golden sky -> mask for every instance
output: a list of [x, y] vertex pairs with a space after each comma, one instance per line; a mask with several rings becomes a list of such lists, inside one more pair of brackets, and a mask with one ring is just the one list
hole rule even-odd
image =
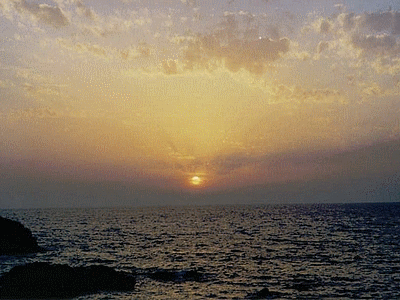
[[30, 178], [71, 182], [119, 182], [136, 187], [179, 193], [219, 192], [236, 188], [315, 179], [346, 178], [396, 171], [400, 165], [397, 147], [400, 135], [400, 5], [399, 1], [261, 0], [159, 0], [48, 0], [0, 0], [0, 162], [3, 180]]

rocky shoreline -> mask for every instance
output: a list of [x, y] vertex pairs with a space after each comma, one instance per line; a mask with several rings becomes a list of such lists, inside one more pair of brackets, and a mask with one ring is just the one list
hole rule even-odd
[[0, 255], [18, 255], [31, 253], [35, 253], [45, 250], [38, 245], [36, 237], [34, 237], [31, 231], [22, 224], [16, 221], [0, 217]]
[[[106, 266], [96, 265], [81, 267], [73, 267], [62, 264], [52, 264], [44, 262], [36, 262], [14, 267], [0, 277], [0, 299], [39, 299], [72, 298], [79, 296], [104, 292], [129, 292], [134, 290], [137, 279], [146, 277], [155, 281], [175, 283], [180, 283], [192, 281], [197, 282], [208, 282], [212, 276], [205, 273], [202, 268], [188, 270], [166, 269], [153, 268], [130, 272], [118, 271]], [[18, 222], [0, 217], [0, 255], [22, 255], [46, 250], [39, 246], [36, 239], [30, 230]], [[249, 294], [245, 299], [270, 299], [278, 297], [280, 293], [270, 291], [265, 288], [257, 292]]]
[[0, 279], [0, 299], [28, 299], [69, 298], [106, 291], [133, 291], [135, 286], [136, 280], [134, 274], [126, 272], [117, 271], [109, 267], [96, 265], [85, 267], [72, 267], [60, 264], [51, 264], [42, 262], [38, 262], [15, 267], [5, 274]]

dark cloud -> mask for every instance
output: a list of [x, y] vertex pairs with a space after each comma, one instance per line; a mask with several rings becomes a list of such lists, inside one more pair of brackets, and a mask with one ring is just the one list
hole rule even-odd
[[225, 155], [221, 155], [214, 158], [209, 164], [214, 168], [216, 173], [220, 175], [227, 175], [232, 173], [239, 169], [251, 166], [252, 168], [261, 169], [267, 168], [268, 169], [280, 170], [286, 167], [289, 168], [294, 165], [312, 165], [316, 156], [312, 153], [307, 153], [293, 152], [291, 153], [287, 153], [268, 155], [252, 155], [244, 153], [236, 153]]
[[382, 172], [393, 172], [397, 171], [400, 165], [400, 140], [393, 141], [381, 142], [371, 145], [363, 145], [358, 148], [340, 151], [336, 150], [302, 151], [295, 151], [284, 153], [268, 155], [251, 155], [243, 153], [236, 153], [228, 155], [222, 155], [213, 159], [210, 163], [215, 169], [216, 173], [220, 175], [226, 175], [245, 167], [250, 166], [253, 168], [273, 170], [277, 174], [284, 174], [292, 170], [312, 170], [314, 176], [324, 175], [326, 171], [333, 176], [341, 174], [347, 176], [359, 176], [367, 174], [379, 174]]
[[394, 18], [392, 27], [393, 31], [393, 34], [400, 34], [400, 12], [395, 12], [394, 14]]
[[388, 12], [372, 13], [366, 13], [363, 20], [366, 26], [372, 30], [377, 31], [384, 31], [389, 30], [393, 34], [400, 34], [400, 12], [386, 11]]
[[270, 35], [272, 39], [277, 40], [280, 38], [280, 29], [276, 26], [270, 26], [267, 30], [268, 34]]
[[[400, 45], [398, 42], [398, 36], [400, 33], [400, 11], [386, 11], [384, 12], [366, 12], [358, 14], [352, 13], [342, 13], [330, 20], [332, 25], [329, 29], [330, 32], [335, 34], [344, 40], [353, 47], [359, 50], [359, 54], [364, 56], [377, 57], [389, 56], [396, 57], [400, 52]], [[320, 43], [317, 48], [317, 52], [319, 53], [327, 49], [326, 44]], [[324, 21], [319, 23], [317, 31], [321, 33], [327, 32], [328, 28], [325, 30], [322, 29]]]
[[361, 146], [358, 148], [331, 155], [326, 155], [321, 157], [320, 162], [336, 168], [339, 170], [345, 170], [345, 173], [349, 174], [351, 173], [360, 175], [363, 174], [378, 174], [382, 172], [390, 172], [397, 171], [400, 166], [400, 141], [398, 140], [379, 142], [369, 145]]
[[351, 38], [351, 44], [355, 47], [363, 50], [367, 53], [390, 53], [394, 54], [399, 52], [399, 46], [396, 41], [395, 37], [386, 34], [380, 35], [364, 35], [354, 34]]
[[330, 22], [326, 20], [323, 20], [320, 25], [320, 29], [319, 27], [320, 32], [324, 34], [328, 34], [330, 31], [332, 26]]
[[54, 27], [61, 27], [69, 25], [69, 21], [67, 17], [63, 14], [62, 10], [58, 7], [48, 6], [50, 5], [45, 4], [29, 3], [25, 0], [19, 1], [14, 1], [14, 6], [17, 12], [24, 14], [28, 14], [34, 17], [41, 22]]
[[270, 169], [277, 174], [284, 170], [288, 171], [290, 169], [300, 167], [314, 167], [318, 162], [316, 161], [321, 159], [320, 154], [303, 152], [290, 152], [271, 155], [251, 155], [243, 153], [235, 153], [227, 155], [222, 155], [215, 158], [210, 162], [210, 164], [218, 175], [228, 175], [240, 169], [245, 168], [250, 166], [257, 169]]
[[[397, 35], [400, 34], [400, 12], [396, 11], [387, 11], [385, 12], [381, 12], [365, 13], [358, 15], [354, 13], [341, 13], [338, 17], [342, 26], [345, 31], [351, 31], [355, 29], [362, 30], [369, 30], [374, 32], [378, 32]], [[321, 33], [322, 31], [322, 27], [323, 23], [321, 23]]]
[[236, 170], [246, 166], [254, 163], [257, 162], [258, 158], [253, 157], [240, 153], [233, 153], [235, 154], [226, 155], [222, 155], [218, 156], [211, 161], [211, 166], [215, 168], [216, 173], [220, 175], [225, 175], [235, 171]]

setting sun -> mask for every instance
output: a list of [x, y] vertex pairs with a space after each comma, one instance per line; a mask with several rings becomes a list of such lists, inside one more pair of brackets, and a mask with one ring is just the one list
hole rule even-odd
[[193, 185], [197, 185], [196, 186], [201, 184], [203, 180], [198, 176], [193, 176], [190, 181], [191, 181], [192, 186]]

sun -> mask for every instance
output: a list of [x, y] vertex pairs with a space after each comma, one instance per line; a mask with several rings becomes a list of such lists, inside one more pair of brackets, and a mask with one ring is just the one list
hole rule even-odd
[[201, 185], [203, 180], [198, 176], [193, 176], [190, 180], [191, 184], [196, 186]]

